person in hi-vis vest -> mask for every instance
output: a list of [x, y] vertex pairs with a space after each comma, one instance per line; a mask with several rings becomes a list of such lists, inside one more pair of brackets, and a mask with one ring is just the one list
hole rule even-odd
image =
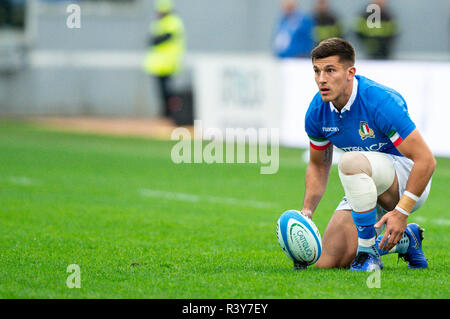
[[315, 25], [314, 32], [315, 42], [318, 44], [324, 40], [335, 37], [343, 38], [343, 27], [339, 20], [335, 14], [330, 8], [328, 0], [316, 0], [316, 6], [315, 11], [313, 17], [315, 21]]
[[172, 76], [180, 72], [185, 49], [184, 25], [181, 19], [174, 11], [174, 3], [170, 0], [155, 0], [155, 9], [159, 18], [151, 24], [150, 31], [151, 35], [150, 42], [150, 46], [144, 62], [144, 70], [149, 74], [153, 76], [157, 79], [163, 102], [164, 111], [163, 115], [169, 118], [171, 114], [170, 107], [170, 100], [172, 96], [171, 83]]
[[374, 0], [371, 4], [377, 5], [380, 11], [380, 18], [379, 25], [369, 25], [368, 21], [373, 21], [372, 16], [376, 17], [371, 10], [364, 9], [360, 16], [356, 18], [354, 28], [354, 30], [358, 38], [361, 42], [367, 54], [370, 59], [389, 59], [392, 57], [395, 41], [399, 33], [399, 30], [397, 21], [387, 6], [387, 0]]

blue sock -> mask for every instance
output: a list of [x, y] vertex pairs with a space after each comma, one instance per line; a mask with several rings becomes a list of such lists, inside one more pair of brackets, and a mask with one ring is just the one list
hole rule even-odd
[[364, 213], [357, 213], [352, 210], [351, 213], [354, 222], [356, 226], [358, 235], [358, 246], [357, 253], [361, 252], [365, 252], [375, 256], [379, 257], [378, 250], [376, 246], [376, 231], [374, 225], [376, 222], [376, 208], [368, 212]]

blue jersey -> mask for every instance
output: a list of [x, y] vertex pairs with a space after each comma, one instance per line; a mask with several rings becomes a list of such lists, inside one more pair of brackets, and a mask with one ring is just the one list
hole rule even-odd
[[310, 139], [310, 144], [313, 149], [323, 150], [332, 144], [344, 151], [374, 151], [403, 156], [396, 148], [416, 127], [414, 123], [409, 116], [406, 103], [402, 96], [394, 90], [384, 86], [362, 76], [355, 75], [354, 88], [349, 102], [339, 113], [330, 102], [323, 102], [320, 93], [316, 94], [309, 107], [305, 117], [305, 129]]

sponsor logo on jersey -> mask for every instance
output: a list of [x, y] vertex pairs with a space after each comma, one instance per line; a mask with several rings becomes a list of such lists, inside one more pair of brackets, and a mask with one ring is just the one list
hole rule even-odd
[[359, 135], [360, 135], [362, 140], [364, 140], [367, 138], [375, 138], [375, 135], [372, 129], [369, 127], [367, 122], [366, 121], [362, 121], [360, 122]]
[[358, 151], [379, 151], [388, 143], [378, 142], [380, 143], [371, 144], [373, 145], [363, 147], [359, 146], [355, 146], [341, 147], [339, 148], [345, 152]]
[[337, 127], [322, 127], [322, 130], [325, 132], [338, 132], [339, 130], [339, 128]]

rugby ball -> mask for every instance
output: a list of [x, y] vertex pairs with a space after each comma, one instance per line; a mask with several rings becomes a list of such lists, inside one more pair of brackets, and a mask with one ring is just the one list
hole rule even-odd
[[299, 211], [295, 210], [288, 210], [283, 213], [278, 220], [277, 225], [277, 236], [280, 246], [287, 256], [295, 262], [299, 262], [311, 265], [317, 262], [321, 254], [322, 248], [322, 243], [320, 234], [318, 229], [311, 219]]

